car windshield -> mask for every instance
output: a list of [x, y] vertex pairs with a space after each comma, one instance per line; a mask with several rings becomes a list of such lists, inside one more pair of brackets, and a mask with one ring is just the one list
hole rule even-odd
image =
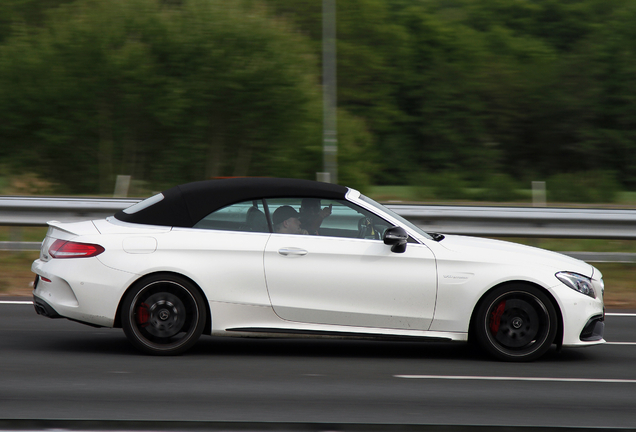
[[360, 199], [363, 201], [388, 214], [399, 221], [404, 225], [410, 228], [422, 236], [428, 239], [433, 239], [431, 235], [425, 232], [420, 228], [388, 208], [368, 197], [360, 193]]

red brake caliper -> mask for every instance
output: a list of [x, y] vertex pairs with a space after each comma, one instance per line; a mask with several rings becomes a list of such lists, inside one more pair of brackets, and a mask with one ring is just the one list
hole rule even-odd
[[142, 327], [148, 324], [149, 316], [148, 305], [144, 303], [141, 303], [139, 307], [137, 309], [136, 320], [138, 324], [142, 325]]
[[500, 326], [501, 316], [503, 315], [505, 308], [505, 301], [502, 301], [492, 312], [491, 314], [489, 326], [492, 333], [495, 334], [498, 332]]

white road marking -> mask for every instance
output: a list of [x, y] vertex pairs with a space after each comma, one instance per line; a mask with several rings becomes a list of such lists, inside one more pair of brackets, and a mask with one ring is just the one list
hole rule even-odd
[[607, 345], [636, 345], [636, 342], [606, 342]]
[[522, 381], [545, 382], [574, 382], [597, 383], [631, 383], [636, 384], [636, 379], [603, 379], [581, 378], [562, 378], [540, 377], [509, 377], [487, 376], [456, 376], [434, 375], [394, 375], [395, 378], [416, 379], [428, 379], [451, 380], [472, 380], [495, 381]]
[[607, 313], [604, 315], [608, 316], [625, 317], [636, 317], [636, 313]]
[[34, 303], [31, 301], [0, 301], [0, 304], [16, 304], [27, 305], [31, 305]]

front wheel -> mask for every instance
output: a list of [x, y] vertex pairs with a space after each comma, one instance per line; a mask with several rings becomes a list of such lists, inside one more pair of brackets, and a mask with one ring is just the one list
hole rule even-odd
[[135, 347], [147, 353], [157, 355], [174, 355], [181, 354], [194, 345], [202, 333], [206, 320], [206, 310], [202, 296], [192, 283], [181, 277], [174, 275], [156, 275], [138, 282], [127, 294], [121, 310], [123, 330], [130, 341]]
[[550, 347], [554, 341], [557, 331], [557, 313], [550, 299], [538, 288], [519, 284], [501, 287], [488, 294], [477, 310], [474, 326], [475, 334], [480, 346], [488, 353], [502, 360], [513, 361], [532, 361], [543, 355]]

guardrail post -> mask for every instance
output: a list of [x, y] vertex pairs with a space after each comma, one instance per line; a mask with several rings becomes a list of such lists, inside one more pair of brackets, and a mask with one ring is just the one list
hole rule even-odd
[[[23, 231], [22, 227], [18, 226], [11, 226], [9, 229], [9, 240], [13, 242], [21, 242], [22, 240]], [[12, 249], [12, 253], [15, 253], [19, 251], [13, 250]]]
[[533, 207], [546, 207], [547, 203], [546, 190], [546, 181], [532, 181], [532, 187]]

